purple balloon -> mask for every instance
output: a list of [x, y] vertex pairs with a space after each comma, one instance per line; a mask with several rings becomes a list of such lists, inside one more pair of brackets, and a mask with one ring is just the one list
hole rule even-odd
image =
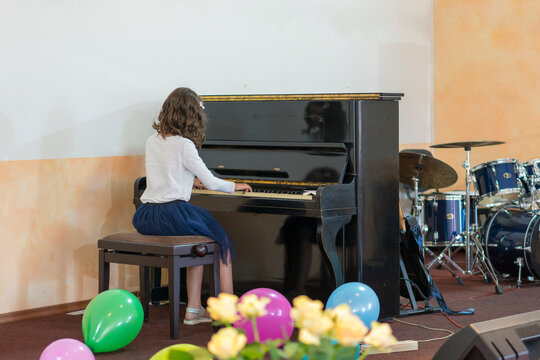
[[41, 354], [39, 360], [96, 360], [91, 350], [83, 343], [77, 340], [69, 338], [63, 338], [65, 339], [60, 339], [53, 342], [46, 347]]
[[[240, 302], [245, 295], [254, 294], [259, 298], [264, 297], [270, 298], [270, 303], [266, 306], [267, 314], [256, 319], [257, 329], [258, 329], [260, 341], [279, 339], [285, 341], [289, 339], [294, 329], [294, 323], [290, 315], [291, 305], [287, 299], [281, 294], [274, 290], [266, 288], [257, 288], [247, 292], [239, 298]], [[234, 323], [234, 327], [242, 329], [245, 333], [247, 338], [247, 342], [251, 343], [255, 341], [252, 325], [250, 319], [242, 318]]]

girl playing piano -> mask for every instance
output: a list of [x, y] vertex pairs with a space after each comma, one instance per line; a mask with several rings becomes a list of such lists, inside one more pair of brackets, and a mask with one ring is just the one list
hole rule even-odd
[[[230, 182], [215, 177], [208, 169], [198, 154], [197, 148], [200, 148], [205, 138], [206, 118], [202, 101], [195, 92], [187, 88], [178, 88], [171, 93], [164, 102], [157, 120], [152, 126], [158, 132], [149, 137], [146, 142], [146, 155], [145, 159], [147, 186], [141, 197], [143, 204], [138, 207], [133, 218], [133, 225], [141, 234], [169, 236], [182, 235], [205, 235], [219, 243], [221, 249], [220, 280], [221, 291], [231, 293], [233, 289], [231, 262], [234, 254], [231, 240], [223, 228], [207, 210], [195, 206], [189, 203], [193, 186], [231, 193], [235, 191], [252, 191], [248, 184]], [[190, 325], [211, 321], [201, 304], [201, 291], [203, 272], [203, 266], [195, 266], [187, 269], [187, 283], [188, 301], [184, 323]]]

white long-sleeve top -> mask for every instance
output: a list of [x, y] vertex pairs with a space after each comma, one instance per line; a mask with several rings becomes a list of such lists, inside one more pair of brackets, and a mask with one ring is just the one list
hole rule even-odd
[[189, 139], [179, 136], [171, 136], [164, 138], [157, 133], [149, 137], [146, 142], [146, 157], [145, 161], [146, 169], [147, 186], [141, 197], [142, 203], [162, 203], [177, 200], [183, 200], [187, 201], [190, 199], [195, 176], [204, 184], [207, 189], [212, 190], [233, 193], [235, 188], [235, 183], [216, 178], [206, 166], [200, 157], [194, 143]]

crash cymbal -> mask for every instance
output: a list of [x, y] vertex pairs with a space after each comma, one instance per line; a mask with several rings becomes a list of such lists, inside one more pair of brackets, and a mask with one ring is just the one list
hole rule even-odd
[[498, 141], [464, 141], [466, 142], [461, 142], [445, 143], [441, 144], [431, 145], [430, 148], [462, 148], [469, 149], [473, 147], [478, 147], [504, 144], [506, 142]]
[[418, 188], [442, 188], [447, 187], [455, 183], [458, 177], [456, 171], [449, 165], [442, 161], [426, 155], [409, 152], [401, 152], [399, 155], [400, 177], [400, 182], [409, 185], [414, 186], [415, 184], [413, 177], [419, 178]]

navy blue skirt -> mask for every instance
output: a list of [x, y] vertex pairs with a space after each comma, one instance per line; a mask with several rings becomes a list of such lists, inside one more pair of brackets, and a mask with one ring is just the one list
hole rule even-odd
[[230, 253], [232, 260], [234, 256], [234, 251], [231, 240], [225, 230], [207, 210], [196, 206], [181, 200], [158, 204], [148, 203], [143, 203], [137, 208], [132, 221], [133, 225], [138, 232], [144, 235], [175, 236], [196, 235], [201, 235], [206, 236], [216, 241], [220, 246], [221, 256], [222, 262], [227, 263], [227, 253]]

